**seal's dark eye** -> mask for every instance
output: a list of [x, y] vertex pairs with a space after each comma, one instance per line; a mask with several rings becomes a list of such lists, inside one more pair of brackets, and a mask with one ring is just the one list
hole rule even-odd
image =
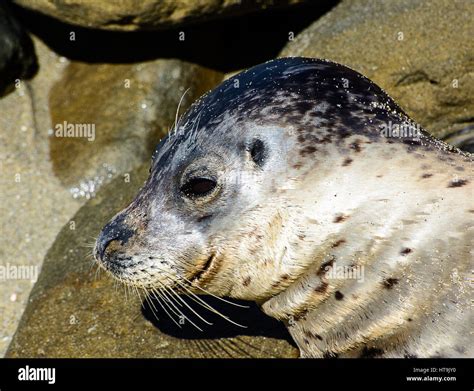
[[250, 149], [250, 154], [252, 158], [252, 159], [257, 165], [262, 166], [266, 157], [265, 145], [264, 144], [260, 139], [255, 139], [257, 140], [254, 140]]
[[187, 196], [192, 198], [205, 196], [212, 192], [216, 186], [216, 182], [214, 180], [207, 178], [202, 178], [198, 177], [196, 178], [192, 178], [181, 187], [181, 191]]

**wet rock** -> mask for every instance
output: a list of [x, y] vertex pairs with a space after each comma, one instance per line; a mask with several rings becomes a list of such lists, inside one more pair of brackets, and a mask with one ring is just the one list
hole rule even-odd
[[[254, 309], [240, 309], [239, 321], [247, 322], [248, 330], [214, 319], [214, 326], [208, 326], [201, 332], [194, 330], [192, 324], [184, 323], [181, 329], [171, 323], [158, 303], [141, 305], [144, 297], [142, 292], [140, 299], [134, 290], [122, 287], [105, 274], [99, 274], [92, 262], [90, 244], [105, 223], [118, 211], [129, 203], [148, 175], [148, 163], [130, 173], [130, 182], [119, 176], [99, 191], [96, 196], [80, 209], [73, 219], [75, 225], [66, 224], [45, 258], [41, 275], [33, 290], [22, 320], [7, 353], [7, 357], [295, 357], [298, 351], [284, 338], [288, 335], [281, 329], [282, 325], [266, 317]], [[222, 312], [235, 318], [231, 313], [236, 309], [227, 304], [219, 308]], [[206, 318], [209, 314], [201, 308], [200, 313]]]
[[90, 198], [100, 186], [119, 173], [126, 172], [149, 160], [156, 145], [174, 123], [179, 102], [183, 96], [180, 108], [180, 114], [196, 99], [222, 81], [223, 74], [199, 66], [176, 60], [157, 60], [138, 64], [89, 64], [74, 62], [68, 66], [63, 76], [51, 90], [50, 99], [52, 126], [50, 133], [50, 151], [54, 172], [64, 185], [69, 188], [73, 196]]
[[14, 17], [7, 5], [2, 2], [0, 5], [0, 96], [12, 91], [15, 85], [15, 81], [25, 78], [29, 78], [37, 71], [37, 63], [33, 45], [31, 39], [26, 32]]
[[277, 6], [289, 5], [303, 2], [305, 0], [261, 0], [254, 2], [242, 2], [238, 0], [207, 0], [198, 2], [183, 0], [142, 0], [138, 8], [136, 0], [123, 0], [119, 2], [113, 2], [105, 0], [96, 1], [82, 0], [15, 0], [16, 3], [27, 8], [49, 15], [65, 22], [91, 28], [129, 31], [141, 29], [154, 29], [168, 27], [193, 22], [214, 19], [226, 16], [232, 16]]
[[443, 137], [466, 128], [474, 138], [474, 70], [473, 66], [474, 40], [474, 26], [472, 19], [474, 12], [474, 3], [466, 1], [454, 2], [447, 0], [435, 0], [427, 2], [422, 0], [382, 1], [343, 1], [298, 35], [294, 41], [288, 43], [280, 56], [301, 56], [325, 58], [344, 64], [364, 74], [387, 91], [410, 116], [437, 136]]
[[[47, 129], [51, 127], [48, 100], [48, 95], [52, 85], [60, 77], [68, 61], [52, 52], [39, 40], [34, 39], [35, 50], [38, 56], [39, 70], [34, 79], [20, 82], [14, 92], [0, 99], [0, 222], [1, 230], [0, 247], [0, 357], [4, 354], [23, 312], [36, 275], [39, 271], [43, 258], [61, 228], [76, 211], [80, 205], [79, 201], [74, 201], [68, 192], [54, 176], [49, 158]], [[17, 273], [4, 274], [6, 270], [21, 271], [32, 271], [32, 275]]]

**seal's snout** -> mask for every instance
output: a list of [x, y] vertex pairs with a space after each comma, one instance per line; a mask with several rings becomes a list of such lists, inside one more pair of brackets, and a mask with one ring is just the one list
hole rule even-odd
[[94, 255], [97, 261], [108, 262], [113, 254], [119, 252], [128, 241], [134, 235], [134, 230], [129, 227], [124, 221], [124, 215], [119, 215], [108, 223], [102, 230], [97, 239], [94, 251]]

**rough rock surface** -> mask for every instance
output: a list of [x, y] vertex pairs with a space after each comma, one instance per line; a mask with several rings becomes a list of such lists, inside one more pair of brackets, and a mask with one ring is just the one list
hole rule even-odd
[[[62, 230], [45, 258], [41, 275], [31, 294], [29, 303], [6, 357], [294, 357], [298, 355], [297, 349], [285, 340], [279, 323], [263, 315], [257, 315], [255, 309], [239, 309], [237, 317], [250, 328], [243, 329], [216, 319], [214, 326], [206, 326], [203, 332], [192, 332], [193, 326], [185, 322], [180, 333], [178, 326], [167, 323], [167, 316], [158, 303], [149, 306], [148, 313], [156, 311], [159, 321], [152, 321], [154, 316], [145, 317], [141, 305], [144, 295], [139, 299], [136, 291], [119, 286], [106, 274], [97, 272], [97, 267], [93, 265], [90, 245], [104, 224], [119, 210], [128, 204], [148, 175], [148, 163], [130, 173], [130, 182], [119, 176], [99, 191], [96, 196], [83, 206], [73, 218], [74, 228], [68, 223]], [[229, 316], [229, 311], [237, 311], [227, 304], [221, 306], [220, 310]], [[194, 306], [207, 319], [209, 312]]]
[[471, 126], [474, 134], [474, 66], [474, 25], [472, 21], [474, 13], [474, 1], [429, 0], [389, 0], [379, 1], [363, 0], [353, 1], [345, 0], [298, 35], [294, 41], [288, 43], [280, 56], [301, 56], [325, 58], [344, 64], [362, 73], [387, 91], [411, 117], [438, 137], [443, 137], [457, 130]]
[[51, 126], [48, 102], [48, 93], [55, 80], [59, 78], [68, 61], [52, 52], [40, 41], [35, 39], [35, 45], [40, 67], [37, 75], [32, 81], [21, 82], [14, 92], [0, 99], [0, 222], [1, 229], [0, 242], [0, 279], [0, 357], [4, 354], [19, 321], [33, 284], [28, 275], [16, 276], [11, 273], [5, 274], [9, 265], [12, 270], [33, 270], [35, 275], [39, 273], [41, 262], [60, 229], [75, 212], [81, 203], [74, 201], [68, 192], [53, 175], [49, 155], [48, 140], [46, 130]]
[[181, 0], [141, 0], [138, 7], [136, 0], [109, 1], [105, 0], [13, 0], [20, 5], [41, 12], [65, 22], [91, 28], [129, 31], [143, 29], [154, 29], [180, 25], [186, 23], [214, 19], [225, 16], [232, 16], [277, 6], [289, 5], [303, 2], [305, 0], [262, 0], [242, 2], [241, 0], [201, 0], [197, 1]]

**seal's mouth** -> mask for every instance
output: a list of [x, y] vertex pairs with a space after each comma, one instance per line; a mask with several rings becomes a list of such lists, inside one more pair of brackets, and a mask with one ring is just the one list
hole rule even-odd
[[202, 265], [197, 266], [197, 271], [190, 277], [189, 281], [191, 285], [195, 285], [200, 284], [214, 276], [217, 268], [216, 255], [215, 253], [212, 253], [205, 261]]

